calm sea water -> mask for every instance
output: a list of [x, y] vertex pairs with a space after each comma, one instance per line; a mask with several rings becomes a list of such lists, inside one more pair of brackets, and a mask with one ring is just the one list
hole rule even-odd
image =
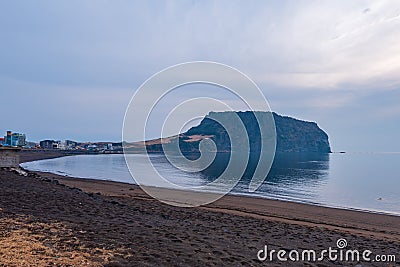
[[[276, 155], [272, 168], [267, 178], [257, 191], [253, 193], [248, 193], [248, 186], [252, 171], [247, 171], [231, 194], [237, 194], [317, 204], [327, 206], [390, 213], [400, 215], [400, 154], [371, 153], [319, 154], [284, 153]], [[129, 172], [123, 155], [80, 155], [26, 163], [20, 164], [28, 170], [49, 172], [74, 177], [107, 180], [129, 183], [135, 183]], [[202, 185], [215, 179], [224, 169], [229, 156], [221, 153], [216, 160], [206, 171], [194, 173], [187, 173], [172, 166], [162, 154], [151, 154], [151, 160], [155, 168], [165, 177], [172, 182], [181, 185]], [[131, 159], [141, 163], [146, 155], [129, 155]], [[143, 162], [143, 168], [139, 163], [137, 168], [142, 168], [141, 173], [146, 176], [146, 167]]]

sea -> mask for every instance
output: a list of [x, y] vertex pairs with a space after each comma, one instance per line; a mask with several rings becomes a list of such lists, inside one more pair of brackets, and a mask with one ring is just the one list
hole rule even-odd
[[[233, 177], [239, 181], [230, 194], [281, 200], [333, 207], [396, 215], [400, 217], [400, 153], [332, 153], [328, 154], [310, 153], [277, 153], [269, 173], [259, 188], [253, 192], [249, 192], [249, 182], [252, 176], [247, 171], [240, 177]], [[30, 162], [20, 164], [23, 168], [33, 171], [48, 172], [71, 177], [114, 181], [132, 184], [137, 184], [127, 165], [123, 154], [102, 154], [100, 155], [78, 155]], [[166, 179], [182, 186], [200, 186], [216, 179], [221, 173], [229, 160], [229, 155], [220, 154], [211, 166], [203, 171], [195, 172], [187, 172], [173, 166], [163, 154], [129, 154], [127, 159], [136, 161], [135, 167], [140, 169], [141, 176], [150, 175], [149, 166], [145, 164], [145, 160], [148, 155], [154, 168]]]

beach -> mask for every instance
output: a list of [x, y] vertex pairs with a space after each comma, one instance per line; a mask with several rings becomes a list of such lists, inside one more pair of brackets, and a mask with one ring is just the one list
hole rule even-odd
[[[226, 196], [214, 203], [198, 208], [181, 208], [164, 204], [148, 196], [137, 186], [123, 183], [66, 177], [48, 173], [27, 172], [25, 176], [8, 169], [1, 169], [0, 177], [0, 266], [338, 266], [398, 266], [400, 262], [400, 216], [395, 216], [288, 202], [240, 196]], [[375, 254], [396, 256], [396, 262], [347, 262], [325, 259], [321, 262], [283, 262], [275, 258], [271, 261], [260, 261], [257, 257], [258, 252], [264, 248], [289, 251], [310, 249], [321, 251], [330, 247], [337, 248], [338, 239], [346, 239], [348, 249], [370, 250]], [[62, 156], [57, 154], [38, 153], [33, 156], [21, 155], [21, 160], [25, 161]]]

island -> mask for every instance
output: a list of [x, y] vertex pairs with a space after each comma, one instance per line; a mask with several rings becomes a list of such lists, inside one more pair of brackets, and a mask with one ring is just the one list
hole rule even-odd
[[[178, 141], [181, 152], [199, 152], [199, 145], [202, 140], [210, 139], [216, 144], [217, 152], [230, 152], [231, 148], [231, 142], [235, 142], [242, 144], [247, 141], [249, 144], [250, 152], [256, 152], [260, 150], [261, 141], [260, 126], [258, 118], [261, 118], [261, 127], [269, 127], [268, 133], [273, 129], [270, 124], [271, 120], [267, 119], [272, 117], [275, 123], [276, 135], [276, 152], [296, 152], [331, 153], [328, 135], [314, 122], [305, 121], [286, 116], [280, 115], [274, 112], [273, 113], [257, 111], [248, 111], [240, 112], [229, 111], [225, 112], [211, 112], [203, 118], [200, 124], [179, 135], [142, 142], [125, 143], [126, 151], [133, 151], [138, 150], [145, 145], [148, 152], [163, 152], [163, 148], [162, 144], [170, 144]], [[226, 129], [216, 121], [230, 121], [234, 124], [236, 115], [240, 118], [247, 132], [247, 139], [238, 131], [231, 131], [235, 134], [229, 136]], [[229, 128], [234, 129], [239, 126], [235, 125], [228, 125]], [[263, 138], [271, 138], [271, 132], [269, 136], [263, 136]]]

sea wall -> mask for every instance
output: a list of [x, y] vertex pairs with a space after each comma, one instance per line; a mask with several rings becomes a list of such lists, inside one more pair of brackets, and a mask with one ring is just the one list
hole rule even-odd
[[18, 167], [19, 165], [19, 153], [20, 149], [14, 148], [0, 148], [0, 167]]

